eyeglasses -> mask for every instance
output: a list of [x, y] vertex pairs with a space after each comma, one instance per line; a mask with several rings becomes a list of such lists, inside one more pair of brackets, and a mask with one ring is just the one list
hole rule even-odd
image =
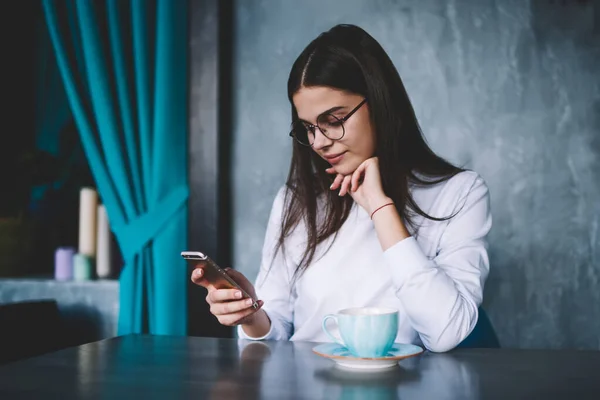
[[295, 121], [292, 125], [292, 129], [289, 135], [292, 137], [299, 143], [306, 146], [311, 146], [314, 144], [317, 127], [323, 135], [332, 140], [339, 140], [343, 138], [345, 134], [344, 122], [345, 122], [368, 101], [366, 98], [343, 118], [339, 118], [330, 113], [325, 113], [318, 116], [316, 125], [310, 124], [300, 120]]

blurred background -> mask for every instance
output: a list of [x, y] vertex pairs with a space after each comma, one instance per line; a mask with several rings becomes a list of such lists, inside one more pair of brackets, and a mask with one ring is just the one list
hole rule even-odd
[[[41, 0], [2, 3], [0, 14], [12, 28], [2, 36], [6, 60], [2, 83], [4, 129], [0, 138], [0, 257], [5, 267], [0, 272], [0, 307], [45, 299], [55, 302], [58, 318], [66, 321], [70, 335], [62, 344], [79, 343], [131, 331], [208, 336], [232, 336], [232, 330], [218, 326], [205, 307], [203, 290], [187, 283], [189, 270], [179, 258], [179, 250], [204, 250], [224, 266], [233, 266], [253, 281], [257, 275], [267, 218], [276, 192], [285, 183], [291, 152], [289, 129], [291, 112], [285, 87], [292, 62], [310, 41], [339, 22], [359, 25], [372, 35], [390, 55], [404, 82], [428, 142], [437, 153], [462, 167], [478, 171], [490, 188], [494, 223], [490, 237], [491, 272], [486, 286], [484, 304], [503, 348], [600, 349], [600, 72], [600, 3], [592, 0], [464, 0], [374, 1], [178, 0], [168, 3], [180, 11], [167, 14], [185, 26], [163, 42], [151, 23], [145, 31], [155, 51], [176, 42], [184, 53], [171, 68], [182, 76], [187, 108], [184, 157], [175, 158], [186, 166], [189, 195], [187, 201], [185, 234], [174, 241], [170, 255], [142, 266], [156, 276], [179, 276], [171, 284], [185, 292], [185, 307], [175, 312], [184, 313], [175, 323], [185, 328], [171, 330], [169, 317], [152, 324], [152, 290], [142, 296], [144, 324], [118, 332], [119, 320], [124, 327], [123, 297], [136, 289], [120, 275], [129, 267], [120, 250], [119, 235], [110, 234], [111, 275], [105, 278], [56, 280], [56, 250], [63, 246], [79, 246], [81, 188], [94, 188], [102, 200], [102, 187], [81, 141], [81, 126], [73, 116], [48, 30], [48, 17]], [[162, 1], [124, 2], [126, 9], [143, 3], [152, 19]], [[94, 3], [101, 34], [106, 28], [104, 0]], [[124, 36], [125, 52], [135, 53], [135, 42]], [[117, 212], [107, 201], [108, 220]]]

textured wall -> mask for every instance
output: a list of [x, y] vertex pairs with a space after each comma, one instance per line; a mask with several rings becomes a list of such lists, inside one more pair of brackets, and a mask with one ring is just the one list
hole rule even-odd
[[403, 1], [331, 1], [307, 0], [300, 2], [243, 0], [235, 3], [233, 160], [234, 227], [234, 259], [236, 267], [252, 278], [256, 276], [266, 221], [276, 189], [285, 181], [291, 152], [289, 137], [290, 108], [286, 98], [286, 83], [291, 64], [307, 43], [319, 33], [340, 22], [359, 24], [374, 36], [389, 53], [404, 80], [428, 141], [439, 154], [480, 173], [487, 181], [491, 191], [494, 221], [490, 250], [492, 270], [485, 294], [485, 305], [505, 347], [600, 348], [600, 238], [598, 231], [600, 210], [600, 2], [572, 1], [477, 0], [467, 1], [425, 0]]

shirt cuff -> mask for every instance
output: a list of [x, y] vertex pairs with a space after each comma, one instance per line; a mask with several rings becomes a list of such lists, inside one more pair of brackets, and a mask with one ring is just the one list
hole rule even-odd
[[404, 284], [410, 280], [414, 276], [420, 273], [429, 271], [433, 269], [434, 265], [427, 257], [424, 253], [414, 237], [411, 236], [399, 242], [388, 249], [384, 253], [384, 258], [387, 264], [391, 269], [391, 274], [396, 287], [399, 291]]
[[253, 340], [254, 341], [269, 340], [273, 338], [274, 334], [274, 322], [272, 318], [270, 316], [268, 311], [263, 309], [269, 318], [271, 322], [269, 331], [264, 335], [260, 337], [252, 337], [246, 334], [241, 325], [238, 325], [237, 329], [238, 337], [241, 339]]

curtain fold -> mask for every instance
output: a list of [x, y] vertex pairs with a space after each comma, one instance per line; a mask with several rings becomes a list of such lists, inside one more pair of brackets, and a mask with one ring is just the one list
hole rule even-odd
[[107, 0], [102, 2], [87, 0], [43, 0], [44, 13], [58, 65], [70, 105], [89, 164], [125, 261], [120, 278], [120, 308], [118, 333], [187, 334], [187, 307], [186, 303], [187, 269], [179, 254], [187, 245], [187, 200], [189, 191], [187, 175], [187, 1]]
[[59, 155], [60, 133], [72, 119], [71, 113], [60, 75], [57, 68], [51, 43], [45, 26], [40, 26], [37, 30], [36, 65], [35, 86], [36, 92], [35, 115], [35, 139], [37, 148], [56, 156]]

